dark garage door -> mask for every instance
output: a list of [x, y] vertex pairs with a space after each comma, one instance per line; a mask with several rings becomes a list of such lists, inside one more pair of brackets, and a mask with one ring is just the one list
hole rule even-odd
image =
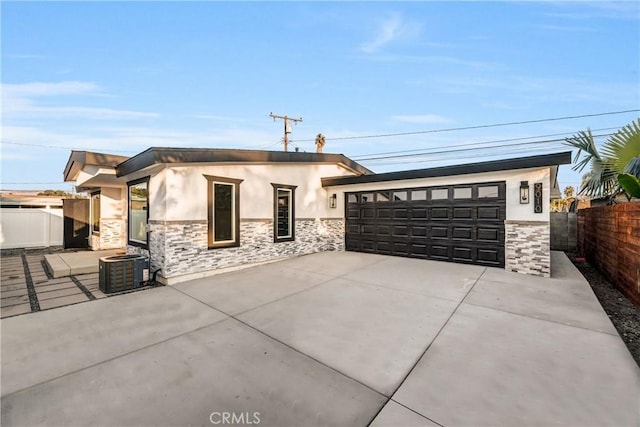
[[359, 192], [346, 194], [346, 250], [363, 252], [504, 267], [505, 182], [488, 183]]

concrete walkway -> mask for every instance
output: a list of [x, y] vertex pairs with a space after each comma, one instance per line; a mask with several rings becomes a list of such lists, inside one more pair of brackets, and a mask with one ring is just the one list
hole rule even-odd
[[2, 320], [2, 425], [212, 425], [226, 418], [237, 423], [282, 426], [373, 426], [496, 425], [639, 426], [640, 371], [587, 284], [563, 253], [552, 253], [552, 279], [538, 279], [489, 268], [355, 253], [320, 253], [185, 283]]
[[120, 254], [124, 254], [124, 250], [120, 249], [114, 250], [90, 251], [66, 252], [45, 255], [45, 260], [48, 266], [50, 272], [54, 278], [93, 273], [98, 273], [99, 267], [99, 258]]

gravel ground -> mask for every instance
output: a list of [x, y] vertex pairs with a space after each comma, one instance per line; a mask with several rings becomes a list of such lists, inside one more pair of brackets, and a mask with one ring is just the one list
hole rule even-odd
[[622, 293], [614, 286], [608, 282], [600, 272], [596, 268], [585, 261], [576, 261], [576, 253], [568, 253], [567, 255], [587, 280], [590, 284], [596, 296], [622, 338], [636, 362], [640, 367], [640, 307], [635, 305]]

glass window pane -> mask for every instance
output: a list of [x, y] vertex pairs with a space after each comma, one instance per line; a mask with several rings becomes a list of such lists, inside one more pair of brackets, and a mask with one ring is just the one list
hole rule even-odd
[[348, 194], [347, 199], [348, 203], [357, 203], [357, 195], [355, 194]]
[[213, 232], [214, 242], [233, 241], [233, 229], [234, 225], [233, 220], [233, 210], [234, 204], [233, 185], [214, 183], [214, 234]]
[[499, 194], [498, 191], [498, 186], [480, 186], [482, 187], [478, 187], [478, 198], [497, 198]]
[[99, 233], [100, 229], [100, 194], [98, 193], [91, 196], [91, 209], [92, 229], [93, 233]]
[[406, 191], [396, 191], [398, 192], [393, 192], [392, 200], [395, 201], [406, 201], [408, 197], [408, 195]]
[[454, 199], [468, 199], [472, 198], [472, 188], [468, 187], [470, 188], [454, 188]]
[[389, 201], [389, 197], [388, 193], [383, 193], [379, 192], [378, 194], [377, 192], [377, 201], [380, 202], [387, 202]]
[[373, 194], [374, 193], [365, 193], [361, 195], [361, 202], [365, 203], [372, 202], [374, 201]]
[[147, 243], [147, 224], [148, 198], [147, 183], [144, 182], [129, 186], [129, 239], [141, 243]]
[[431, 199], [434, 200], [443, 200], [448, 199], [448, 189], [444, 188], [445, 189], [435, 189], [431, 190]]
[[427, 198], [427, 191], [425, 190], [413, 190], [411, 194], [411, 198], [413, 201], [420, 200], [426, 200]]
[[282, 238], [291, 237], [291, 190], [279, 189], [277, 191], [277, 237]]

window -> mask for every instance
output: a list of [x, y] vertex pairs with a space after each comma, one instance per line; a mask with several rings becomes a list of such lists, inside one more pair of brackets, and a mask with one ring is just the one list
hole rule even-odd
[[208, 248], [232, 247], [240, 245], [239, 226], [239, 185], [242, 180], [204, 175], [208, 182]]
[[379, 202], [387, 202], [389, 201], [389, 197], [388, 193], [377, 192], [376, 201]]
[[497, 198], [499, 195], [499, 188], [496, 184], [491, 186], [479, 186], [478, 189], [478, 198]]
[[471, 199], [472, 197], [472, 188], [468, 187], [460, 187], [458, 188], [454, 188], [454, 199]]
[[148, 190], [148, 185], [149, 177], [145, 178], [128, 183], [128, 243], [135, 246], [148, 247], [148, 242], [147, 226], [149, 217]]
[[426, 200], [427, 198], [427, 194], [426, 190], [415, 190], [411, 192], [411, 197], [412, 201], [422, 200]]
[[444, 200], [448, 199], [448, 189], [444, 188], [445, 189], [432, 189], [431, 192], [431, 200]]
[[364, 203], [370, 203], [374, 201], [374, 197], [373, 193], [363, 193], [361, 196], [361, 202]]
[[295, 192], [296, 186], [276, 184], [271, 183], [274, 189], [274, 242], [295, 241]]
[[91, 220], [92, 234], [100, 234], [100, 192], [95, 192], [91, 194], [91, 202], [90, 206], [91, 214]]
[[407, 192], [405, 191], [396, 191], [392, 193], [393, 195], [393, 201], [407, 201]]

